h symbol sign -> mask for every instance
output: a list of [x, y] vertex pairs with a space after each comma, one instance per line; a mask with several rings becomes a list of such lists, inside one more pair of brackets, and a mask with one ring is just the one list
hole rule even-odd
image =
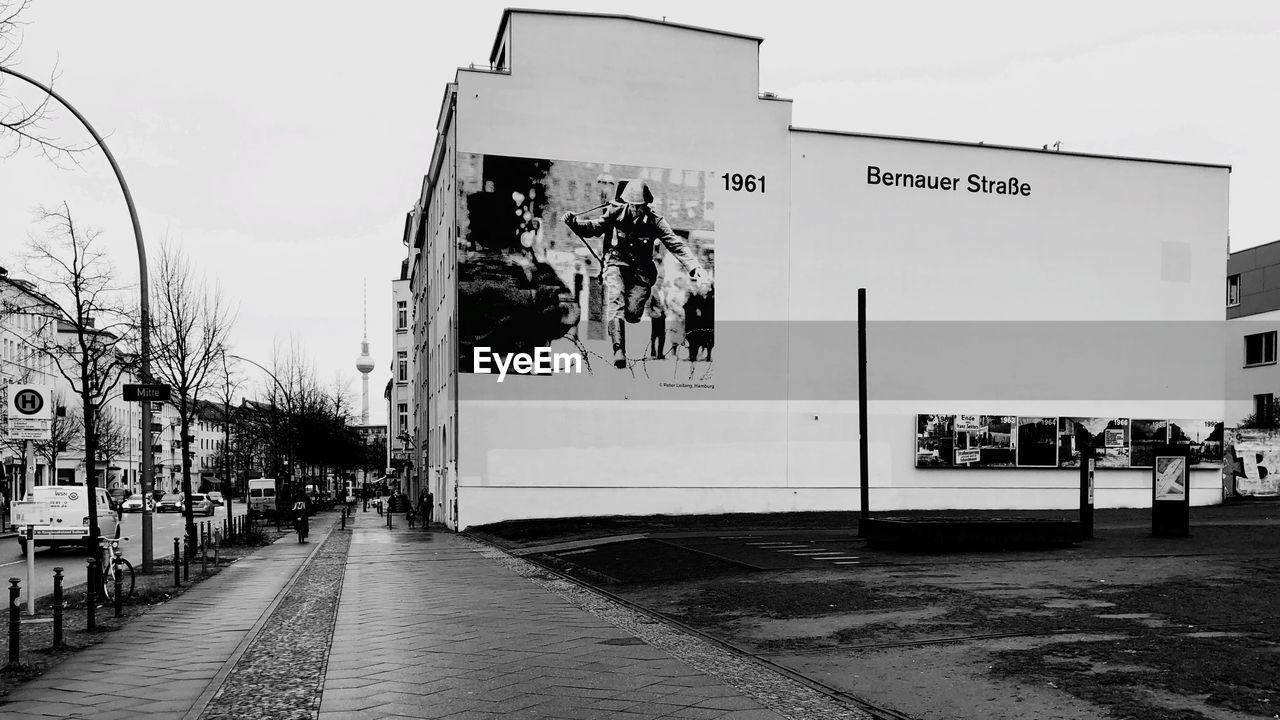
[[18, 391], [14, 399], [14, 406], [17, 411], [26, 415], [34, 415], [40, 412], [44, 406], [44, 399], [40, 392], [28, 388]]

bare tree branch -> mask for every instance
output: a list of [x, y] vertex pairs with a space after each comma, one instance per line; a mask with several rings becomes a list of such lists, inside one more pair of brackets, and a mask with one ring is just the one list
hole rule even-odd
[[[96, 550], [99, 535], [93, 489], [97, 484], [97, 461], [100, 446], [99, 425], [107, 402], [129, 365], [134, 337], [127, 313], [128, 306], [114, 286], [112, 266], [96, 244], [98, 233], [78, 228], [67, 203], [59, 208], [42, 212], [46, 235], [31, 239], [27, 269], [51, 303], [41, 304], [32, 299], [30, 310], [56, 324], [52, 332], [35, 336], [37, 350], [50, 359], [57, 371], [79, 397], [89, 502], [90, 530], [87, 543], [89, 550]], [[99, 326], [99, 321], [115, 330], [108, 331]]]
[[[96, 143], [75, 144], [59, 138], [49, 129], [56, 117], [52, 96], [38, 88], [27, 88], [21, 80], [0, 74], [0, 158], [7, 158], [31, 147], [56, 165], [63, 166], [64, 160], [79, 166], [79, 154], [95, 147]], [[0, 67], [16, 68], [23, 37], [23, 28], [28, 24], [24, 17], [31, 4], [31, 0], [0, 0]], [[56, 65], [45, 85], [53, 89], [58, 76]], [[38, 93], [31, 102], [23, 100], [32, 92]], [[15, 90], [21, 83], [23, 89]]]
[[182, 487], [186, 501], [184, 511], [189, 537], [195, 538], [195, 527], [191, 504], [191, 427], [195, 423], [201, 397], [216, 389], [229, 334], [234, 318], [219, 286], [197, 277], [190, 261], [178, 247], [166, 239], [155, 262], [155, 277], [152, 283], [154, 309], [151, 369], [154, 375], [171, 387], [172, 399], [170, 403], [178, 412], [181, 431], [182, 463]]

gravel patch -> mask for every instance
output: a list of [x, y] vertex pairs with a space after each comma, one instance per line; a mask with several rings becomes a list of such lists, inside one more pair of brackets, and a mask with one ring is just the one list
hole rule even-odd
[[530, 579], [602, 619], [665, 651], [694, 668], [720, 680], [769, 709], [791, 720], [873, 720], [870, 715], [756, 662], [627, 607], [589, 589], [550, 574], [536, 566], [493, 547], [481, 546], [478, 551], [482, 556], [496, 561], [519, 575]]
[[275, 720], [309, 719], [317, 717], [351, 536], [351, 532], [333, 532], [306, 567], [236, 664], [199, 719], [204, 720], [240, 720], [257, 718]]

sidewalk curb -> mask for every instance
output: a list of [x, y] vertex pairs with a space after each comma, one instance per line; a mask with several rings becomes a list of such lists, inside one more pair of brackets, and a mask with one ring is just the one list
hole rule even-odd
[[[231, 672], [280, 604], [313, 560], [326, 540], [336, 531], [332, 524], [311, 550], [303, 561], [261, 614], [230, 656], [201, 693], [191, 708], [182, 716], [182, 720], [195, 720], [203, 714]], [[280, 540], [291, 536], [285, 534]]]

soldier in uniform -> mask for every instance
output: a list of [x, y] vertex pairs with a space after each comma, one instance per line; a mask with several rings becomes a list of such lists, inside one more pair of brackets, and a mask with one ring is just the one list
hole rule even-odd
[[625, 322], [638, 323], [643, 315], [658, 274], [654, 258], [654, 241], [659, 241], [689, 271], [696, 284], [705, 285], [704, 272], [695, 254], [686, 242], [672, 231], [668, 223], [649, 206], [655, 197], [644, 180], [623, 180], [615, 203], [597, 220], [579, 220], [574, 213], [565, 213], [561, 220], [582, 237], [605, 236], [604, 269], [605, 300], [604, 315], [612, 346], [615, 367], [626, 368]]

